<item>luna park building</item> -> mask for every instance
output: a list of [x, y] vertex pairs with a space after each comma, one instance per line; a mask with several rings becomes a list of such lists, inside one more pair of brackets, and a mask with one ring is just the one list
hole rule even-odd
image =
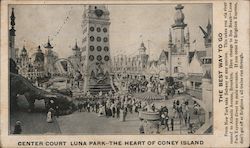
[[200, 28], [203, 34], [204, 44], [204, 49], [190, 49], [190, 33], [187, 26], [188, 26], [184, 21], [185, 17], [183, 12], [184, 6], [178, 4], [175, 9], [174, 23], [169, 30], [168, 47], [167, 49], [162, 50], [157, 60], [149, 60], [149, 54], [147, 54], [147, 49], [142, 41], [138, 49], [138, 54], [134, 56], [120, 55], [113, 58], [112, 68], [113, 72], [117, 75], [125, 75], [133, 78], [137, 77], [144, 77], [148, 80], [152, 76], [164, 81], [167, 77], [173, 77], [177, 81], [181, 81], [184, 85], [185, 91], [202, 103], [211, 114], [212, 110], [212, 26], [209, 20], [205, 29], [200, 26]]

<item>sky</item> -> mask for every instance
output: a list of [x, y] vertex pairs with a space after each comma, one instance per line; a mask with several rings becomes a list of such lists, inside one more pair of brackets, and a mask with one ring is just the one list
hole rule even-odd
[[[115, 56], [121, 54], [131, 56], [138, 53], [138, 49], [142, 40], [145, 44], [147, 49], [147, 53], [151, 55], [151, 59], [156, 59], [163, 49], [167, 49], [169, 30], [174, 21], [175, 8], [176, 4], [168, 4], [164, 5], [107, 5], [110, 12], [110, 44], [111, 56]], [[9, 5], [9, 15], [11, 11], [11, 8], [15, 8], [16, 24], [16, 47], [20, 49], [25, 45], [26, 49], [32, 53], [36, 50], [38, 45], [43, 46], [47, 41], [49, 36], [54, 49], [59, 55], [59, 57], [69, 57], [72, 53], [72, 48], [77, 40], [78, 45], [81, 46], [81, 42], [83, 37], [81, 23], [82, 25], [82, 16], [84, 8], [84, 5]], [[189, 25], [188, 26], [190, 34], [191, 49], [204, 49], [203, 39], [203, 35], [198, 26], [206, 27], [209, 18], [212, 25], [212, 4], [183, 4], [184, 7], [183, 12], [185, 16], [184, 22]], [[192, 40], [196, 40], [196, 43], [192, 44]]]

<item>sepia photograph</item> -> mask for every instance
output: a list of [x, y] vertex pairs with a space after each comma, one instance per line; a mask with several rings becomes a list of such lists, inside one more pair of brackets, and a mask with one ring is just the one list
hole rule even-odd
[[73, 4], [69, 5], [63, 4], [8, 4], [8, 10], [9, 42], [8, 46], [9, 60], [9, 120], [8, 127], [9, 135], [153, 135], [212, 135], [214, 131], [213, 121], [214, 117], [213, 106], [213, 14], [213, 3], [172, 3], [170, 4]]

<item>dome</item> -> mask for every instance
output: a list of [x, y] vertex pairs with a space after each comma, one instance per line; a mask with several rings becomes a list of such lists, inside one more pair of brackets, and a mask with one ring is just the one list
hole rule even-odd
[[21, 52], [20, 56], [27, 56], [27, 51], [25, 47], [26, 46], [24, 46]]
[[36, 53], [34, 55], [34, 59], [35, 57], [34, 62], [44, 62], [44, 54], [41, 49], [39, 45], [38, 48], [38, 49]]
[[175, 19], [175, 24], [184, 24], [184, 21], [185, 17], [182, 11], [182, 9], [185, 7], [179, 4], [175, 7], [176, 11], [174, 19]]
[[184, 21], [185, 16], [184, 15], [181, 10], [177, 10], [176, 14], [175, 15], [175, 23], [178, 24], [182, 24]]
[[139, 50], [144, 50], [145, 52], [146, 48], [143, 42], [142, 42], [140, 47]]

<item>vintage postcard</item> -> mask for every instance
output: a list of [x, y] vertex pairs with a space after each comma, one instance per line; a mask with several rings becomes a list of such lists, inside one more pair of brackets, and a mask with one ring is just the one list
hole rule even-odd
[[249, 141], [249, 1], [65, 1], [34, 1], [2, 0], [1, 5], [1, 124], [1, 136], [0, 141], [1, 147], [127, 147], [249, 147]]

